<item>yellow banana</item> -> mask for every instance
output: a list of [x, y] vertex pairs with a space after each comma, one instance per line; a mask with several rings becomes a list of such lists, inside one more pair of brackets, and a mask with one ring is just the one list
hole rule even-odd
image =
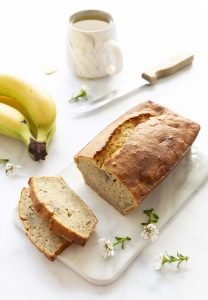
[[47, 150], [51, 140], [53, 137], [56, 131], [56, 124], [55, 122], [48, 134], [46, 140], [46, 150]]
[[5, 74], [0, 74], [0, 96], [6, 96], [6, 98], [2, 97], [6, 101], [1, 101], [14, 107], [24, 114], [27, 118], [30, 124], [33, 133], [35, 137], [39, 141], [46, 141], [46, 138], [54, 125], [56, 117], [56, 108], [54, 103], [51, 97], [45, 91], [34, 86], [17, 77]]
[[35, 161], [44, 160], [47, 154], [46, 148], [47, 146], [46, 142], [43, 142], [35, 140], [31, 134], [28, 122], [24, 115], [14, 108], [10, 106], [3, 103], [0, 103], [0, 134], [2, 134], [13, 138], [18, 139], [25, 143], [28, 147], [28, 150], [30, 155]]
[[1, 95], [0, 96], [0, 103], [4, 103], [13, 107], [18, 110], [25, 116], [29, 123], [31, 132], [35, 137], [37, 134], [37, 130], [34, 124], [30, 118], [26, 109], [16, 100], [10, 97], [5, 96]]
[[[28, 113], [15, 99], [5, 96], [0, 95], [0, 103], [3, 103], [13, 107], [18, 110], [26, 117], [27, 121], [28, 121], [29, 118]], [[47, 149], [48, 147], [50, 142], [55, 133], [56, 129], [56, 124], [54, 121], [54, 123], [47, 136], [46, 135], [46, 139]], [[34, 136], [37, 129], [35, 127], [35, 125], [29, 121], [29, 126], [32, 133]]]

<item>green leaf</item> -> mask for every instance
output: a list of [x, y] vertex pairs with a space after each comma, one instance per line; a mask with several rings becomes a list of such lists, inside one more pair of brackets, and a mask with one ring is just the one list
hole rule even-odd
[[159, 219], [159, 216], [154, 213], [153, 214], [153, 215], [155, 219]]
[[0, 159], [0, 163], [5, 164], [6, 165], [9, 161], [9, 159]]
[[144, 222], [140, 224], [143, 226], [145, 226], [152, 223], [157, 223], [159, 219], [159, 217], [155, 212], [153, 208], [152, 208], [148, 210], [147, 209], [143, 211], [144, 214], [148, 216], [148, 218], [149, 218], [147, 222]]
[[178, 252], [177, 251], [177, 256], [169, 255], [166, 251], [165, 255], [162, 256], [162, 266], [163, 266], [167, 263], [171, 264], [172, 263], [177, 262], [177, 269], [183, 261], [186, 261], [187, 262], [189, 258], [188, 256], [185, 256]]
[[142, 226], [144, 226], [148, 225], [148, 223], [141, 223]]
[[178, 269], [179, 267], [182, 262], [182, 260], [178, 262], [177, 267]]
[[124, 249], [124, 245], [125, 241], [130, 241], [131, 239], [131, 238], [127, 236], [128, 237], [120, 237], [116, 236], [116, 238], [115, 236], [116, 242], [113, 243], [113, 247], [117, 246], [117, 245], [121, 244], [121, 248]]

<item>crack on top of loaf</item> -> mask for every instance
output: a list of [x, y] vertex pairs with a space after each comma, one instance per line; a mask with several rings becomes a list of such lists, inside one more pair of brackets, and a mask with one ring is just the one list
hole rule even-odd
[[155, 115], [148, 113], [141, 113], [125, 121], [115, 129], [109, 138], [103, 149], [101, 151], [97, 152], [94, 158], [96, 162], [97, 166], [102, 167], [106, 160], [110, 159], [118, 153], [122, 147], [126, 142], [131, 135], [133, 134], [134, 130], [138, 125], [147, 121], [152, 117]]

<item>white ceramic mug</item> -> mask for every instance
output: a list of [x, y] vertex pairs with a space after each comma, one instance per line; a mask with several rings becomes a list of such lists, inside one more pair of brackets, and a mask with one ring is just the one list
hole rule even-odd
[[113, 75], [121, 71], [122, 67], [122, 56], [121, 51], [116, 41], [115, 26], [112, 16], [106, 12], [95, 10], [84, 10], [86, 11], [81, 11], [74, 14], [70, 17], [67, 30], [67, 62], [71, 70], [78, 76], [88, 78], [99, 78], [108, 75]]

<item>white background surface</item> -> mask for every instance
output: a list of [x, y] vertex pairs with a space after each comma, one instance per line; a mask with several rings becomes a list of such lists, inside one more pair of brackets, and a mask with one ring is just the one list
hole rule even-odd
[[[58, 114], [58, 128], [56, 136], [53, 140], [47, 160], [41, 164], [33, 162], [28, 157], [24, 147], [21, 143], [0, 136], [0, 156], [6, 156], [23, 167], [16, 176], [8, 177], [0, 169], [0, 246], [0, 283], [2, 299], [79, 299], [96, 299], [99, 295], [100, 299], [139, 299], [196, 299], [201, 293], [202, 299], [206, 299], [207, 283], [207, 254], [208, 250], [207, 219], [208, 204], [207, 199], [208, 186], [206, 182], [201, 188], [169, 223], [161, 233], [160, 238], [156, 243], [149, 245], [131, 265], [118, 281], [106, 287], [97, 287], [89, 284], [57, 261], [53, 263], [47, 261], [16, 228], [12, 222], [12, 210], [17, 204], [20, 191], [30, 176], [36, 174], [53, 175], [70, 161], [75, 153], [83, 146], [98, 132], [116, 117], [140, 101], [150, 99], [165, 105], [199, 122], [202, 127], [199, 139], [207, 139], [207, 60], [208, 56], [207, 23], [208, 6], [205, 1], [132, 1], [55, 1], [0, 1], [0, 71], [14, 69], [28, 77], [38, 77], [46, 86], [56, 101]], [[75, 79], [64, 67], [65, 33], [68, 16], [75, 11], [87, 8], [97, 8], [106, 10], [113, 15], [116, 22], [119, 41], [124, 55], [124, 70], [118, 77], [88, 83], [94, 93], [100, 93], [136, 78], [147, 68], [160, 62], [163, 58], [184, 50], [192, 51], [195, 55], [194, 65], [186, 71], [159, 83], [154, 87], [146, 89], [136, 96], [128, 100], [108, 106], [97, 112], [80, 119], [72, 118], [67, 100], [83, 81]], [[190, 261], [178, 271], [173, 268], [167, 268], [157, 273], [151, 266], [161, 250], [166, 250], [172, 253], [179, 251], [190, 256]], [[39, 71], [48, 64], [58, 66], [60, 71], [49, 77]]]

